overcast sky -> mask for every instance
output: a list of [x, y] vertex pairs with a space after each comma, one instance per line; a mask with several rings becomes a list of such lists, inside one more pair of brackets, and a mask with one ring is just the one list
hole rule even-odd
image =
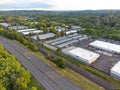
[[33, 9], [38, 10], [92, 10], [107, 9], [120, 9], [120, 0], [1, 0], [0, 3], [0, 10], [12, 10], [10, 9], [14, 10], [21, 9], [27, 10], [27, 9], [31, 10], [35, 10]]

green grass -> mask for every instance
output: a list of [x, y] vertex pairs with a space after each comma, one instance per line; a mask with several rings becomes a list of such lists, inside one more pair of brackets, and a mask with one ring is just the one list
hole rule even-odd
[[38, 57], [44, 62], [51, 67], [56, 71], [63, 76], [67, 78], [80, 87], [84, 90], [104, 90], [104, 89], [93, 82], [87, 79], [81, 75], [80, 75], [72, 70], [68, 68], [64, 69], [61, 69], [59, 68], [53, 63], [49, 60], [44, 57], [40, 52], [32, 52], [32, 54], [36, 55]]
[[25, 46], [22, 45], [18, 42], [17, 41], [18, 44], [25, 48], [31, 53], [39, 58], [44, 62], [51, 67], [56, 71], [63, 76], [67, 78], [77, 85], [84, 90], [105, 90], [103, 88], [91, 81], [84, 77], [85, 76], [80, 75], [72, 70], [68, 68], [64, 69], [61, 69], [59, 68], [53, 63], [49, 60], [44, 57], [39, 51], [37, 52], [33, 52], [25, 47]]
[[65, 59], [78, 66], [79, 67], [81, 67], [87, 70], [100, 77], [104, 79], [117, 86], [120, 87], [120, 81], [115, 79], [112, 77], [106, 74], [91, 67], [80, 62], [79, 62], [73, 58], [63, 54], [60, 52], [49, 49], [48, 48], [43, 46], [43, 47], [47, 49], [53, 53], [59, 56], [64, 59]]
[[31, 90], [32, 87], [36, 87], [37, 89], [38, 90], [43, 90], [42, 87], [43, 86], [38, 85], [38, 84], [34, 78], [32, 76], [31, 81], [28, 86], [28, 90]]

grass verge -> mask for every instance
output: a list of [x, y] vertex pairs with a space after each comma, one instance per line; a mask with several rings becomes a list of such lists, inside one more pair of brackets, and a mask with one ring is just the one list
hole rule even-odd
[[91, 81], [87, 79], [81, 75], [80, 75], [72, 70], [68, 68], [64, 69], [61, 69], [59, 68], [53, 63], [47, 59], [39, 52], [33, 52], [31, 53], [38, 57], [44, 62], [54, 69], [56, 71], [63, 76], [67, 78], [80, 87], [84, 90], [104, 90], [104, 89]]
[[44, 62], [51, 67], [56, 71], [63, 76], [67, 78], [77, 85], [84, 90], [105, 90], [103, 88], [91, 81], [85, 78], [84, 76], [80, 75], [72, 70], [68, 68], [64, 69], [61, 69], [59, 68], [53, 63], [49, 60], [44, 57], [38, 50], [38, 52], [34, 52], [28, 49], [24, 46], [18, 42], [17, 41], [18, 44], [25, 48], [32, 54], [36, 56], [42, 60]]
[[32, 76], [31, 81], [28, 86], [28, 90], [31, 90], [32, 87], [36, 87], [37, 89], [38, 90], [43, 90], [42, 87], [43, 86], [38, 85], [38, 84], [34, 78]]
[[72, 63], [73, 63], [79, 67], [81, 67], [85, 69], [98, 76], [108, 81], [114, 85], [118, 86], [119, 88], [120, 86], [120, 81], [115, 79], [112, 77], [100, 71], [96, 70], [96, 69], [82, 63], [78, 61], [73, 58], [63, 54], [61, 52], [55, 51], [52, 50], [45, 47], [45, 48], [49, 50], [53, 53], [63, 58], [64, 59], [65, 59], [71, 62]]

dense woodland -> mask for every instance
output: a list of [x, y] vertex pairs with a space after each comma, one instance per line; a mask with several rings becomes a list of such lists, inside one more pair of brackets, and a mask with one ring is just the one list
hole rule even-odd
[[16, 59], [13, 55], [11, 55], [4, 49], [2, 45], [0, 45], [0, 90], [27, 90], [28, 86], [28, 84], [29, 84], [31, 80], [30, 77], [31, 77], [29, 72], [23, 67], [21, 65]]
[[[0, 22], [5, 22], [12, 23], [12, 25], [26, 25], [30, 27], [31, 28], [38, 27], [36, 28], [41, 29], [45, 31], [46, 32], [53, 32], [57, 33], [58, 36], [63, 35], [63, 32], [58, 33], [55, 29], [55, 26], [59, 25], [65, 27], [66, 25], [69, 26], [68, 28], [72, 25], [79, 25], [85, 29], [86, 30], [80, 32], [86, 34], [93, 36], [95, 38], [103, 37], [118, 40], [120, 40], [120, 34], [119, 36], [120, 30], [120, 11], [118, 10], [102, 10], [100, 11], [5, 11], [7, 12], [1, 11], [0, 14]], [[36, 26], [35, 22], [39, 22], [38, 23]], [[47, 29], [47, 27], [50, 27], [50, 29]], [[33, 22], [32, 24], [29, 22]]]

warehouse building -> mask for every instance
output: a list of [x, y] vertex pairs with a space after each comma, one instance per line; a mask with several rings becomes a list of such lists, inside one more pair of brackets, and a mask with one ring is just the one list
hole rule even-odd
[[75, 38], [76, 36], [80, 36], [76, 33], [73, 34], [69, 35], [60, 37], [52, 40], [47, 41], [44, 43], [51, 43], [52, 45], [52, 43], [61, 41], [65, 39], [72, 38], [72, 37], [76, 39], [79, 37]]
[[80, 40], [79, 41], [87, 40], [91, 37], [90, 36], [84, 35], [78, 39]]
[[25, 26], [21, 26], [23, 25], [19, 26], [12, 26], [8, 27], [9, 29], [14, 30], [27, 29], [29, 27]]
[[[38, 35], [40, 40], [42, 40], [54, 37], [56, 35], [53, 33], [45, 33], [47, 34], [42, 34]], [[36, 36], [31, 36], [31, 37], [33, 40], [37, 40], [37, 36], [35, 35]]]
[[[79, 43], [80, 41], [89, 39], [90, 37], [86, 35], [83, 35], [75, 33], [73, 34], [72, 34], [61, 37], [51, 40], [45, 42], [46, 44], [50, 44], [49, 45], [60, 49], [72, 46], [75, 44]], [[52, 49], [52, 48], [51, 47], [51, 49]]]
[[21, 33], [22, 32], [33, 31], [38, 30], [34, 28], [30, 29], [26, 29], [18, 30], [17, 32]]
[[97, 40], [89, 44], [90, 46], [103, 50], [108, 52], [120, 54], [120, 45], [115, 44], [107, 42]]
[[67, 33], [65, 34], [69, 34], [76, 33], [79, 31], [77, 30], [70, 30], [65, 32]]
[[44, 42], [48, 44], [49, 43], [51, 43], [56, 42], [67, 38], [68, 37], [65, 36], [61, 37], [54, 39]]
[[72, 40], [72, 38], [68, 38], [55, 42], [51, 43], [51, 45], [57, 45], [62, 43], [67, 42]]
[[31, 34], [42, 33], [44, 31], [38, 30], [34, 30], [36, 31], [31, 31], [21, 32], [21, 34], [26, 35]]
[[60, 31], [65, 31], [66, 29], [66, 28], [59, 26], [57, 26], [55, 27], [57, 31], [62, 32]]
[[11, 25], [8, 23], [0, 23], [0, 25], [6, 28]]
[[68, 46], [78, 42], [78, 40], [72, 40], [58, 45], [56, 46], [59, 48], [68, 47]]
[[82, 48], [78, 47], [71, 46], [71, 47], [66, 48], [62, 50], [63, 53], [72, 57], [76, 59], [81, 62], [85, 63], [86, 64], [90, 64], [96, 61], [100, 56], [99, 54], [92, 52]]
[[115, 78], [120, 80], [120, 61], [112, 67], [110, 71], [110, 75]]
[[48, 44], [44, 43], [43, 44], [43, 45], [53, 50], [57, 50], [57, 48]]
[[79, 30], [83, 28], [77, 25], [74, 25], [70, 27], [72, 28], [70, 29], [75, 30]]

